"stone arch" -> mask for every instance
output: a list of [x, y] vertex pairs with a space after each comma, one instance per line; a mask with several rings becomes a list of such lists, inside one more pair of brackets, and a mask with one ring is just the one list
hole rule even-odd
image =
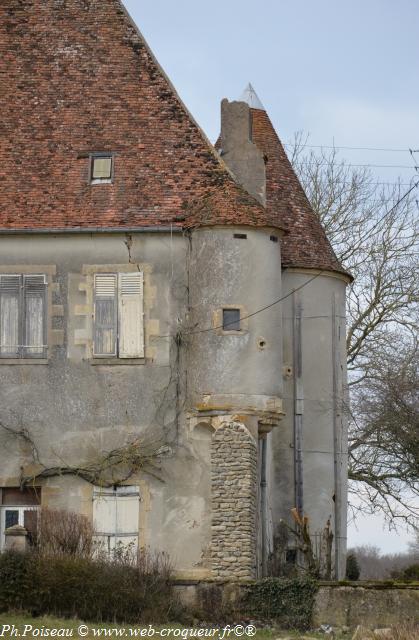
[[253, 579], [256, 574], [256, 536], [257, 502], [257, 444], [244, 424], [236, 421], [224, 422], [214, 434], [211, 447], [212, 524], [211, 529], [212, 569], [214, 577], [248, 579]]
[[197, 423], [194, 427], [192, 431], [192, 439], [200, 441], [210, 441], [212, 438], [215, 430], [211, 423], [202, 421]]
[[[194, 426], [191, 432], [191, 445], [195, 456], [200, 461], [201, 471], [202, 473], [204, 471], [203, 467], [208, 468], [208, 474], [210, 473], [211, 455], [211, 446], [213, 437], [215, 430], [210, 421], [199, 421]], [[208, 476], [208, 483], [210, 480]]]

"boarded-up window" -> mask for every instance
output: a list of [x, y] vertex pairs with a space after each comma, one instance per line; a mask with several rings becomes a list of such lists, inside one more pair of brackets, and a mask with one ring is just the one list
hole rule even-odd
[[0, 504], [4, 506], [10, 505], [17, 506], [37, 506], [41, 504], [41, 487], [28, 488], [8, 487], [0, 489]]
[[135, 552], [138, 547], [139, 517], [139, 488], [135, 486], [125, 486], [113, 488], [95, 488], [93, 496], [93, 523], [97, 540], [103, 550], [110, 552], [121, 547], [127, 547]]
[[143, 291], [143, 275], [140, 271], [135, 273], [107, 274], [95, 274], [95, 281], [94, 342], [94, 355], [98, 357], [108, 357], [117, 356], [121, 358], [137, 358], [144, 357]]
[[45, 275], [19, 275], [0, 274], [0, 357], [13, 358], [45, 358], [47, 354], [46, 290], [47, 286]]

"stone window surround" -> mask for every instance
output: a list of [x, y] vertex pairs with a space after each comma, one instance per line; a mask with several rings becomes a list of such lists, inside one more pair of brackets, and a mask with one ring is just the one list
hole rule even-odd
[[56, 274], [56, 265], [18, 265], [0, 265], [0, 273], [5, 274], [19, 274], [26, 275], [45, 274], [47, 283], [47, 344], [48, 346], [46, 358], [0, 358], [0, 366], [5, 365], [47, 365], [51, 357], [51, 350], [53, 346], [61, 346], [64, 342], [64, 331], [60, 329], [52, 329], [52, 317], [62, 317], [64, 314], [63, 305], [53, 305], [52, 302], [53, 293], [59, 292], [59, 283], [53, 281], [53, 278]]
[[[86, 304], [83, 313], [76, 310], [76, 315], [86, 317], [88, 326], [87, 332], [90, 336], [79, 341], [79, 344], [84, 343], [86, 348], [86, 358], [92, 366], [113, 366], [117, 365], [128, 366], [138, 366], [144, 365], [153, 360], [155, 349], [150, 343], [150, 333], [158, 332], [158, 328], [155, 321], [148, 319], [148, 311], [155, 296], [155, 289], [152, 285], [150, 280], [151, 268], [149, 264], [137, 263], [123, 264], [84, 264], [82, 268], [82, 274], [85, 278], [85, 282], [80, 285], [79, 290], [85, 292], [86, 296]], [[145, 357], [139, 358], [124, 358], [112, 357], [106, 358], [94, 357], [92, 341], [94, 298], [93, 294], [94, 288], [94, 275], [98, 273], [131, 273], [141, 271], [144, 277], [144, 341]]]
[[[238, 304], [224, 304], [214, 311], [212, 319], [212, 326], [215, 330], [215, 334], [222, 336], [241, 336], [248, 333], [248, 311], [244, 305]], [[240, 309], [240, 330], [223, 330], [223, 309]]]

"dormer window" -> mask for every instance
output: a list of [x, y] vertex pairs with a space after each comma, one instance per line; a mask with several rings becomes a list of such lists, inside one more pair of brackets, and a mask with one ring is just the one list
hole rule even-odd
[[100, 154], [91, 154], [91, 168], [90, 172], [91, 178], [91, 183], [94, 184], [112, 183], [114, 172], [114, 155], [107, 153]]

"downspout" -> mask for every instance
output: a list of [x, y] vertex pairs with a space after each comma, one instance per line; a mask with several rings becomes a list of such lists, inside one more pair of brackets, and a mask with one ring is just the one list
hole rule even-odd
[[266, 472], [267, 464], [267, 438], [265, 435], [261, 440], [261, 468], [260, 491], [261, 542], [261, 559], [262, 577], [266, 577], [268, 573], [267, 532], [267, 476]]
[[302, 373], [302, 306], [298, 293], [293, 293], [293, 350], [294, 372], [294, 470], [295, 492], [295, 505], [301, 518], [304, 514], [303, 487], [303, 455], [302, 450], [303, 428], [304, 399]]
[[340, 575], [340, 560], [341, 522], [341, 486], [340, 467], [341, 461], [340, 456], [341, 452], [340, 441], [338, 430], [339, 414], [338, 389], [339, 373], [339, 358], [336, 307], [336, 294], [332, 295], [332, 339], [333, 395], [333, 429], [334, 451], [334, 501], [335, 539], [335, 579], [339, 579]]

